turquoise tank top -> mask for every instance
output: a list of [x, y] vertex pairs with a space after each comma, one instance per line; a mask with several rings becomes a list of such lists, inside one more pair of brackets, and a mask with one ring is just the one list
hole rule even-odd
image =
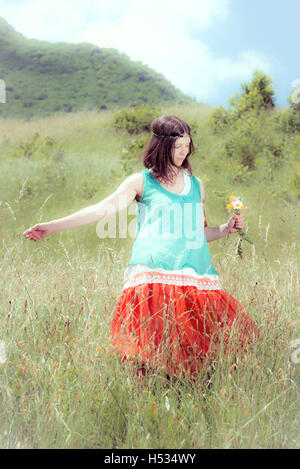
[[190, 192], [184, 195], [172, 193], [163, 187], [148, 169], [144, 169], [142, 173], [144, 178], [144, 187], [141, 200], [137, 204], [136, 210], [137, 222], [135, 240], [132, 247], [130, 260], [128, 265], [139, 264], [144, 264], [152, 268], [162, 268], [168, 270], [176, 270], [188, 267], [192, 268], [200, 275], [209, 274], [218, 275], [211, 262], [211, 257], [204, 231], [204, 220], [201, 202], [201, 193], [200, 184], [196, 176], [191, 176]]

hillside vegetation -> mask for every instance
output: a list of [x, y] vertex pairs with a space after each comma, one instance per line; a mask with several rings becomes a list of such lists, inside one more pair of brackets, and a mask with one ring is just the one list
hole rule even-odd
[[184, 103], [193, 101], [177, 89], [160, 74], [139, 62], [134, 62], [125, 55], [113, 49], [101, 48], [95, 45], [87, 43], [74, 44], [64, 43], [53, 43], [26, 38], [19, 33], [2, 18], [0, 18], [0, 78], [6, 82], [6, 104], [0, 107], [0, 117], [23, 117], [30, 118], [37, 115], [45, 116], [57, 112], [72, 112], [80, 110], [92, 110], [131, 105], [138, 102], [143, 103], [179, 102]]

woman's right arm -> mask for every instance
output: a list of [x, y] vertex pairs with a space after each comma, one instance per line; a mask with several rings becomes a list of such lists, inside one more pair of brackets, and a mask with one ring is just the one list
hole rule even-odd
[[136, 173], [125, 179], [116, 191], [102, 201], [98, 203], [85, 208], [66, 217], [35, 225], [22, 233], [26, 237], [38, 241], [55, 232], [57, 232], [84, 226], [98, 221], [104, 217], [126, 208], [135, 200], [136, 196], [141, 194], [142, 192], [143, 177], [141, 173]]

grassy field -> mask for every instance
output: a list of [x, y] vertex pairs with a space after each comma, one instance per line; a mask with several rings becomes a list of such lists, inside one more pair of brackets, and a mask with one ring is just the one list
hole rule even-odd
[[[266, 169], [266, 162], [258, 157], [256, 168], [245, 179], [233, 177], [234, 168], [223, 152], [226, 135], [213, 135], [207, 123], [210, 110], [203, 106], [196, 106], [163, 109], [163, 113], [173, 113], [188, 121], [195, 130], [196, 151], [191, 160], [194, 174], [203, 179], [206, 187], [206, 211], [210, 227], [226, 222], [228, 215], [224, 208], [229, 194], [241, 195], [248, 206], [247, 219], [248, 234], [255, 246], [243, 243], [243, 260], [235, 255], [237, 235], [210, 244], [214, 264], [220, 275], [223, 287], [239, 300], [258, 324], [261, 332], [260, 340], [248, 353], [236, 356], [237, 370], [232, 367], [233, 356], [220, 356], [214, 363], [213, 384], [209, 389], [204, 371], [192, 386], [188, 380], [168, 383], [158, 373], [140, 382], [128, 366], [122, 366], [112, 351], [109, 340], [109, 327], [115, 306], [122, 289], [123, 273], [129, 258], [132, 239], [98, 239], [95, 225], [54, 234], [37, 244], [22, 237], [23, 231], [36, 223], [62, 217], [101, 200], [112, 192], [125, 177], [120, 151], [134, 138], [112, 129], [110, 112], [70, 114], [28, 121], [1, 120], [0, 153], [1, 187], [0, 191], [1, 243], [1, 340], [6, 346], [0, 358], [0, 448], [300, 448], [300, 365], [293, 341], [300, 339], [299, 308], [299, 199], [288, 189], [294, 173], [295, 147], [291, 141], [286, 144], [284, 162], [270, 174]], [[135, 161], [135, 171], [143, 169], [141, 161]]]

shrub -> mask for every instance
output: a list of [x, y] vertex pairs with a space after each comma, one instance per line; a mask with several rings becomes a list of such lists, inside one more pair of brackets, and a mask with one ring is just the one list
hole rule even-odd
[[290, 185], [292, 194], [297, 196], [296, 197], [299, 199], [300, 199], [300, 166], [299, 164], [295, 164], [294, 167], [294, 172], [291, 178], [291, 183]]
[[247, 183], [252, 173], [249, 171], [248, 167], [247, 167], [243, 165], [237, 160], [228, 160], [226, 163], [225, 168], [227, 169], [229, 176], [228, 180], [229, 179], [231, 179], [233, 183]]
[[150, 105], [145, 105], [139, 106], [137, 105], [130, 109], [124, 109], [118, 112], [114, 115], [112, 120], [112, 124], [116, 129], [125, 130], [131, 134], [137, 134], [146, 131], [150, 131], [151, 122], [160, 114], [160, 111]]
[[256, 157], [259, 151], [262, 150], [262, 143], [263, 138], [261, 132], [260, 125], [264, 119], [264, 115], [258, 116], [253, 112], [250, 112], [242, 118], [240, 118], [234, 122], [230, 129], [230, 134], [224, 145], [225, 153], [226, 157], [236, 160], [242, 165], [252, 171], [255, 167], [255, 163]]
[[300, 133], [300, 108], [299, 110], [296, 106], [290, 108], [283, 112], [282, 113], [279, 119], [278, 118], [279, 129], [288, 134], [299, 133]]
[[139, 157], [149, 140], [149, 136], [147, 134], [143, 134], [133, 138], [129, 144], [120, 151], [120, 157], [123, 173], [127, 176], [133, 173], [135, 170]]
[[221, 106], [215, 109], [210, 116], [208, 120], [208, 123], [212, 130], [214, 134], [217, 134], [223, 131], [228, 128], [228, 126], [232, 124], [234, 120], [234, 114], [232, 110], [226, 110]]
[[296, 133], [300, 133], [300, 85], [299, 85], [295, 88], [293, 88], [289, 97], [288, 100], [291, 106], [290, 107], [286, 113], [285, 118], [286, 116], [287, 130], [289, 132]]
[[231, 135], [227, 140], [224, 145], [226, 157], [227, 156], [232, 159], [238, 161], [242, 165], [246, 167], [250, 170], [255, 169], [255, 161], [257, 153], [257, 148], [256, 146], [247, 135], [243, 135], [242, 133], [236, 133], [235, 135]]
[[282, 164], [284, 159], [284, 141], [278, 137], [272, 137], [272, 138], [268, 140], [265, 144], [263, 151], [263, 153], [268, 161], [269, 165], [272, 169], [276, 169], [283, 165]]
[[273, 171], [281, 167], [285, 158], [285, 154], [286, 142], [285, 137], [281, 137], [278, 133], [276, 126], [274, 127], [274, 116], [267, 116], [264, 111], [258, 114], [254, 111], [249, 112], [236, 120], [230, 128], [230, 132], [224, 144], [225, 156], [233, 160], [237, 160], [241, 165], [246, 167], [251, 170], [255, 169], [257, 156], [261, 155], [268, 165], [272, 180], [273, 176]]
[[245, 93], [238, 94], [234, 94], [230, 100], [230, 104], [235, 108], [236, 114], [240, 117], [244, 113], [253, 110], [258, 111], [265, 110], [267, 111], [272, 109], [275, 107], [274, 100], [274, 91], [272, 87], [272, 79], [267, 76], [267, 75], [260, 71], [256, 70], [250, 83], [242, 83], [241, 87]]
[[24, 101], [23, 105], [25, 109], [26, 108], [31, 108], [33, 106], [33, 102], [31, 101]]
[[21, 142], [19, 146], [13, 155], [14, 157], [21, 158], [25, 157], [30, 158], [34, 157], [35, 159], [44, 160], [50, 159], [52, 157], [61, 157], [62, 153], [57, 147], [56, 141], [50, 136], [45, 136], [43, 139], [39, 133], [35, 133], [31, 140]]

